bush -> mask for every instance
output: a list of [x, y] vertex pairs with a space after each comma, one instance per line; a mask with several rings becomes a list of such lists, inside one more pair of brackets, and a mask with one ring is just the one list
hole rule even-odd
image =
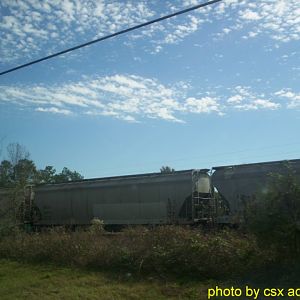
[[59, 264], [98, 268], [110, 270], [121, 270], [141, 274], [156, 274], [162, 276], [172, 275], [181, 276], [189, 276], [205, 278], [215, 278], [237, 276], [262, 267], [270, 260], [270, 253], [263, 252], [258, 248], [255, 238], [251, 236], [241, 236], [238, 232], [226, 231], [206, 234], [198, 230], [192, 230], [187, 228], [171, 226], [165, 226], [150, 230], [140, 227], [128, 229], [121, 233], [113, 234], [100, 234], [94, 231], [78, 232], [68, 232], [60, 228], [48, 232], [28, 234], [23, 233], [3, 239], [0, 243], [0, 257], [33, 262], [50, 262]]
[[248, 206], [246, 213], [246, 226], [247, 230], [255, 235], [260, 243], [261, 246], [267, 248], [273, 248], [281, 258], [291, 257], [296, 258], [300, 251], [300, 188], [296, 174], [290, 166], [287, 166], [287, 175], [275, 174], [270, 175], [272, 179], [271, 183], [266, 194], [262, 194]]
[[104, 231], [104, 221], [97, 218], [93, 218], [95, 219], [92, 219], [90, 229], [89, 227], [90, 232], [97, 233], [97, 232], [99, 233], [103, 233]]

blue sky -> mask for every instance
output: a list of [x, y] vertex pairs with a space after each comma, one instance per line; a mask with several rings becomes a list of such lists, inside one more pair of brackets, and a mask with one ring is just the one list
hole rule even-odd
[[[65, 166], [80, 172], [87, 178], [104, 176], [158, 171], [162, 165], [169, 165], [176, 169], [205, 168], [221, 165], [299, 158], [300, 148], [299, 138], [300, 122], [300, 5], [298, 0], [271, 0], [251, 1], [225, 0], [220, 3], [138, 30], [0, 77], [0, 137], [5, 137], [4, 143], [17, 142], [25, 145], [39, 169], [51, 164], [59, 171]], [[0, 4], [0, 69], [4, 70], [26, 62], [143, 22], [202, 2], [193, 0], [173, 1], [143, 1], [23, 0], [19, 1], [2, 0]]]

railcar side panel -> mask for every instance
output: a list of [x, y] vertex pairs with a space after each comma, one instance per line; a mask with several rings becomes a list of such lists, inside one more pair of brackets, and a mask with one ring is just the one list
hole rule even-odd
[[158, 174], [146, 176], [138, 176], [113, 178], [109, 179], [91, 180], [73, 183], [47, 185], [38, 187], [35, 192], [35, 204], [39, 209], [41, 214], [41, 218], [36, 225], [88, 225], [93, 218], [99, 218], [106, 224], [158, 224], [181, 223], [192, 223], [192, 214], [182, 207], [190, 209], [191, 205], [186, 203], [191, 201], [192, 185], [192, 171], [178, 172], [170, 174]]
[[227, 203], [229, 210], [227, 215], [220, 216], [218, 220], [219, 222], [230, 223], [239, 223], [242, 219], [246, 203], [267, 193], [273, 180], [271, 174], [280, 174], [284, 175], [288, 174], [288, 165], [294, 171], [300, 182], [300, 160], [293, 160], [289, 161], [282, 161], [266, 163], [262, 163], [231, 166], [219, 167], [214, 167], [215, 171], [212, 176], [212, 182]]

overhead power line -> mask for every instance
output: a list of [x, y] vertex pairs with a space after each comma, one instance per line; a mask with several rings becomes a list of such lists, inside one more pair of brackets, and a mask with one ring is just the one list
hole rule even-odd
[[29, 62], [15, 67], [1, 72], [0, 75], [2, 75], [15, 71], [19, 69], [24, 68], [37, 63], [47, 60], [66, 53], [85, 47], [98, 42], [123, 34], [155, 23], [174, 17], [179, 15], [184, 14], [197, 9], [214, 4], [215, 3], [222, 1], [223, 0], [212, 0], [180, 11], [161, 17], [141, 24], [122, 30], [105, 36], [85, 43], [72, 47], [56, 53], [43, 57], [39, 59], [35, 60]]

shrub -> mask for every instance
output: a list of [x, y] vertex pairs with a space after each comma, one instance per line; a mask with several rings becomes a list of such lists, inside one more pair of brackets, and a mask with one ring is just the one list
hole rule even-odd
[[237, 276], [262, 267], [270, 260], [270, 253], [261, 251], [258, 246], [253, 236], [243, 236], [236, 232], [230, 231], [224, 231], [212, 233], [204, 233], [200, 231], [176, 226], [162, 226], [150, 230], [142, 227], [130, 228], [116, 234], [100, 234], [92, 230], [84, 232], [69, 232], [59, 228], [48, 232], [27, 234], [23, 233], [5, 238], [0, 242], [0, 257], [9, 258], [32, 262], [50, 262], [59, 264], [98, 268], [143, 274], [156, 274], [162, 276], [172, 275], [181, 276], [189, 276], [205, 278], [213, 278]]
[[90, 232], [95, 233], [103, 233], [104, 231], [104, 221], [97, 218], [95, 218], [91, 220], [91, 224], [90, 229], [89, 227]]
[[279, 174], [270, 174], [272, 180], [268, 188], [268, 192], [259, 196], [256, 201], [251, 202], [247, 209], [246, 214], [246, 229], [257, 237], [262, 247], [273, 248], [281, 258], [290, 257], [297, 257], [300, 251], [300, 187], [295, 172], [291, 167], [287, 165], [287, 171], [285, 175]]

